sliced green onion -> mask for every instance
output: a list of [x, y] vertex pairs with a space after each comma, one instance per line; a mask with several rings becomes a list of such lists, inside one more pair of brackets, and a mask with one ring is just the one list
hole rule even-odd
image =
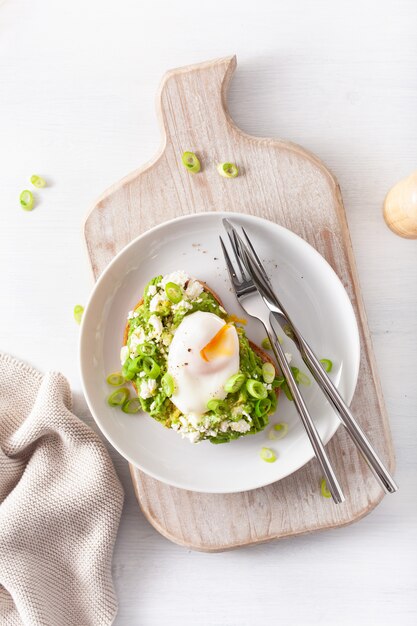
[[255, 412], [258, 417], [261, 417], [268, 414], [270, 411], [272, 404], [271, 400], [267, 397], [268, 398], [264, 398], [257, 401], [255, 407]]
[[117, 406], [121, 406], [126, 402], [129, 397], [130, 393], [128, 389], [126, 388], [121, 388], [119, 389], [114, 391], [108, 398], [108, 404], [113, 407]]
[[161, 384], [163, 391], [167, 397], [170, 397], [174, 393], [175, 385], [173, 377], [167, 372], [163, 376], [161, 380]]
[[323, 478], [320, 483], [321, 495], [326, 498], [331, 498], [331, 493], [328, 489], [327, 487], [326, 480]]
[[217, 166], [217, 170], [220, 175], [227, 178], [234, 178], [238, 176], [239, 172], [237, 166], [233, 163], [225, 162], [223, 163], [219, 163]]
[[224, 386], [224, 390], [228, 393], [233, 393], [238, 391], [242, 386], [245, 381], [245, 375], [241, 373], [239, 373], [230, 377], [226, 382]]
[[[262, 347], [266, 350], [271, 350], [272, 348], [270, 341], [268, 337], [267, 337], [263, 339], [261, 343]], [[278, 336], [277, 338], [279, 343], [282, 345], [283, 344], [283, 340], [282, 337]]]
[[115, 386], [119, 386], [123, 384], [124, 383], [124, 379], [123, 375], [119, 372], [114, 372], [116, 373], [112, 373], [107, 376], [106, 381], [109, 385]]
[[307, 386], [311, 385], [311, 381], [309, 377], [304, 373], [299, 370], [299, 368], [295, 367], [291, 367], [291, 370], [295, 379], [296, 383], [301, 384]]
[[160, 373], [160, 367], [152, 357], [143, 357], [142, 365], [143, 369], [148, 377], [152, 379], [156, 379]]
[[263, 447], [260, 452], [261, 459], [265, 461], [266, 462], [271, 463], [275, 462], [277, 458], [275, 453], [269, 448], [265, 447]]
[[147, 356], [152, 356], [156, 351], [156, 347], [153, 343], [149, 342], [145, 342], [145, 343], [139, 345], [137, 349], [140, 355]]
[[290, 390], [286, 381], [284, 379], [284, 381], [281, 386], [286, 396], [289, 401], [293, 401], [293, 398]]
[[134, 414], [138, 412], [141, 408], [141, 404], [139, 398], [136, 397], [126, 401], [122, 406], [122, 411], [129, 414]]
[[20, 203], [23, 209], [27, 211], [31, 211], [33, 209], [34, 203], [34, 198], [32, 192], [29, 190], [25, 190], [21, 192], [20, 197]]
[[273, 364], [269, 362], [265, 362], [262, 366], [262, 376], [265, 383], [270, 384], [272, 383], [275, 377], [275, 368]]
[[41, 177], [37, 175], [32, 175], [30, 179], [30, 181], [34, 186], [38, 188], [42, 188], [46, 186], [46, 181]]
[[123, 365], [122, 370], [123, 377], [127, 380], [132, 380], [135, 376], [135, 374], [140, 370], [134, 370], [131, 366], [132, 363], [127, 362]]
[[201, 169], [201, 165], [199, 160], [195, 153], [189, 151], [185, 151], [182, 156], [182, 163], [190, 172], [194, 173], [198, 173]]
[[84, 310], [84, 307], [81, 305], [75, 305], [73, 312], [74, 318], [78, 325], [79, 324], [82, 323], [81, 322]]
[[263, 348], [266, 350], [271, 350], [272, 348], [271, 343], [268, 337], [267, 337], [263, 339], [261, 343], [262, 348]]
[[250, 395], [258, 399], [263, 399], [267, 397], [268, 393], [263, 383], [254, 379], [249, 379], [246, 383], [246, 388]]
[[181, 287], [176, 284], [172, 282], [168, 282], [165, 287], [165, 291], [168, 298], [171, 302], [175, 304], [179, 303], [182, 299], [183, 295]]
[[[143, 363], [144, 357], [140, 356], [138, 356], [129, 362], [127, 367], [129, 375], [130, 376], [125, 376], [126, 378], [131, 379], [142, 369], [143, 369]], [[122, 369], [122, 373], [124, 374], [123, 367]], [[133, 376], [130, 375], [133, 374]]]
[[271, 440], [278, 440], [282, 439], [287, 435], [289, 428], [287, 423], [277, 423], [279, 424], [274, 424], [271, 428], [268, 433], [268, 438]]
[[322, 364], [324, 369], [327, 373], [331, 372], [333, 365], [332, 361], [328, 359], [320, 359], [320, 363]]
[[208, 401], [207, 405], [207, 409], [212, 411], [215, 413], [220, 415], [224, 413], [227, 409], [227, 405], [224, 401], [217, 399], [212, 399]]

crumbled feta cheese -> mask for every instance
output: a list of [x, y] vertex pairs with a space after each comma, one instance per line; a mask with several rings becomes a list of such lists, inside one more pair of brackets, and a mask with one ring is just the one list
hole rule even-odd
[[249, 423], [245, 420], [243, 419], [236, 422], [231, 422], [230, 426], [232, 430], [237, 432], [244, 433], [249, 431], [251, 427]]
[[127, 319], [129, 320], [133, 318], [134, 314], [134, 311], [132, 310], [130, 311], [129, 311]]
[[188, 310], [193, 308], [191, 303], [185, 300], [181, 300], [181, 301], [176, 304], [175, 303], [172, 307], [172, 310], [175, 312], [179, 310], [184, 311]]
[[266, 384], [265, 386], [268, 391], [272, 389], [272, 384], [268, 384], [270, 383]]
[[146, 375], [144, 371], [142, 371], [139, 373], [139, 377], [143, 378]]
[[128, 346], [124, 346], [121, 348], [120, 355], [121, 364], [124, 365], [129, 356], [129, 348]]
[[197, 414], [193, 413], [191, 413], [186, 416], [188, 420], [188, 422], [192, 427], [197, 428], [199, 425], [201, 420], [201, 416]]
[[187, 287], [185, 291], [186, 296], [191, 300], [195, 299], [201, 294], [203, 290], [203, 286], [200, 282], [196, 280], [190, 279], [188, 283]]
[[135, 358], [136, 354], [133, 352], [130, 353], [130, 358], [133, 359]]
[[231, 411], [232, 416], [235, 417], [242, 415], [244, 410], [243, 405], [237, 405], [239, 406], [234, 406]]
[[157, 290], [155, 285], [149, 285], [149, 286], [147, 290], [147, 295], [151, 296], [155, 295]]
[[161, 336], [163, 329], [163, 327], [161, 319], [154, 314], [150, 316], [149, 320], [149, 324], [153, 327], [154, 331], [153, 330], [152, 336], [157, 338]]
[[152, 397], [155, 393], [157, 386], [156, 380], [152, 379], [146, 379], [141, 381], [140, 389], [140, 393], [139, 394], [142, 399], [146, 399]]
[[164, 300], [163, 296], [159, 293], [155, 293], [151, 299], [149, 305], [149, 309], [151, 312], [155, 312], [158, 308], [159, 303], [163, 301]]
[[228, 429], [230, 424], [231, 423], [225, 420], [221, 422], [219, 428], [220, 432], [226, 432]]
[[147, 339], [146, 334], [142, 326], [138, 326], [132, 333], [129, 339], [128, 344], [132, 352], [135, 352], [138, 345], [143, 344], [146, 340]]
[[187, 418], [183, 415], [180, 415], [179, 420], [184, 427], [186, 427], [188, 426], [188, 422]]
[[189, 439], [191, 443], [196, 443], [199, 441], [200, 437], [200, 433], [198, 432], [191, 432], [185, 434], [185, 437]]
[[285, 352], [285, 356], [288, 363], [290, 363], [292, 360], [292, 354], [287, 352]]
[[180, 287], [184, 287], [185, 283], [189, 280], [189, 276], [185, 271], [179, 270], [172, 273], [165, 275], [162, 279], [160, 283], [161, 287], [165, 287], [167, 283], [172, 282], [180, 286]]
[[180, 427], [181, 426], [177, 423], [172, 423], [171, 426], [171, 428], [175, 430], [176, 432]]

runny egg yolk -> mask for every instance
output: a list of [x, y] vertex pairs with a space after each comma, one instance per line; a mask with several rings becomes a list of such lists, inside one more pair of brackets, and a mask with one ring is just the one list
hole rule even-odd
[[231, 324], [224, 324], [214, 336], [200, 351], [201, 357], [207, 362], [213, 361], [215, 358], [223, 356], [229, 356], [233, 355], [234, 349], [234, 343], [232, 335], [228, 331], [232, 328]]

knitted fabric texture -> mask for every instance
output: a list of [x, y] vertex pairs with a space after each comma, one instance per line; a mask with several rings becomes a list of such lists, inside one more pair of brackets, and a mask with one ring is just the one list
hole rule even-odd
[[0, 625], [5, 626], [78, 626], [107, 625], [113, 622], [118, 607], [111, 578], [111, 558], [123, 502], [123, 492], [107, 450], [96, 434], [71, 412], [71, 392], [67, 381], [59, 372], [44, 375], [7, 355], [0, 355]]

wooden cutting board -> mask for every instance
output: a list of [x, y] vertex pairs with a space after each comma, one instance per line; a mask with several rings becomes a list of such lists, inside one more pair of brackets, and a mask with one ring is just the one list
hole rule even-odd
[[[314, 246], [330, 263], [344, 284], [355, 309], [361, 338], [361, 365], [357, 389], [352, 403], [353, 411], [390, 470], [394, 467], [394, 455], [388, 422], [377, 372], [340, 190], [334, 177], [318, 158], [296, 145], [279, 140], [249, 136], [235, 126], [227, 111], [226, 96], [228, 85], [236, 66], [235, 56], [169, 71], [163, 79], [157, 102], [163, 140], [160, 151], [151, 162], [132, 173], [105, 192], [94, 206], [85, 223], [85, 237], [94, 274], [97, 279], [116, 253], [134, 238], [159, 223], [181, 215], [205, 211], [237, 211], [265, 217], [290, 229]], [[320, 495], [321, 471], [315, 459], [294, 474], [275, 484], [248, 492], [223, 495], [201, 494], [167, 486], [131, 466], [131, 474], [137, 498], [145, 516], [158, 531], [170, 540], [197, 550], [218, 551], [352, 523], [371, 511], [382, 500], [383, 492], [341, 427], [327, 447], [347, 500], [339, 506]], [[199, 175], [190, 175], [181, 164], [181, 154], [187, 150], [197, 153], [203, 166]], [[240, 166], [240, 176], [234, 180], [221, 179], [214, 166], [225, 159], [234, 162]]]

